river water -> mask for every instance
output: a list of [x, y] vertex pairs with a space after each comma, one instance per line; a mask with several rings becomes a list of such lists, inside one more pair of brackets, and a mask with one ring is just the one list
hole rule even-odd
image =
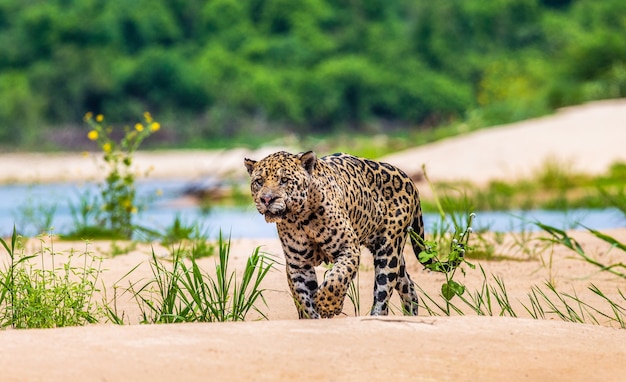
[[[265, 223], [252, 204], [246, 207], [218, 206], [212, 207], [208, 211], [192, 205], [177, 203], [188, 184], [184, 181], [152, 181], [137, 182], [137, 189], [140, 199], [152, 199], [144, 211], [137, 215], [134, 223], [162, 232], [178, 217], [184, 225], [198, 224], [212, 237], [216, 237], [220, 230], [233, 238], [270, 238], [277, 237], [274, 225]], [[75, 226], [70, 206], [76, 206], [85, 193], [97, 194], [97, 185], [90, 183], [59, 183], [57, 184], [7, 185], [0, 186], [0, 235], [5, 236], [11, 234], [14, 223], [19, 232], [25, 235], [35, 235], [47, 216], [53, 216], [52, 225], [56, 233], [68, 232]], [[597, 229], [606, 229], [626, 226], [626, 219], [622, 213], [615, 209], [591, 210], [577, 209], [566, 211], [547, 211], [543, 210], [521, 211], [478, 212], [473, 228], [497, 231], [517, 231], [535, 229], [530, 222], [536, 220], [549, 225], [564, 229], [574, 228], [581, 224], [587, 227]], [[435, 214], [426, 214], [424, 218], [427, 229], [435, 224], [440, 218]]]

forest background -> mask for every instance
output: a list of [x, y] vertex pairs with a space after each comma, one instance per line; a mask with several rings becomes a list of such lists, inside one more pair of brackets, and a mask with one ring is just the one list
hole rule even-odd
[[299, 137], [315, 134], [364, 134], [417, 131], [455, 125], [462, 130], [515, 121], [552, 112], [557, 108], [591, 100], [626, 96], [626, 2], [622, 0], [439, 0], [209, 0], [0, 0], [0, 150], [63, 150], [90, 147], [82, 117], [88, 111], [105, 114], [108, 124], [134, 123], [148, 110], [166, 127], [146, 143], [155, 147], [218, 147], [227, 143], [250, 144], [287, 135]]

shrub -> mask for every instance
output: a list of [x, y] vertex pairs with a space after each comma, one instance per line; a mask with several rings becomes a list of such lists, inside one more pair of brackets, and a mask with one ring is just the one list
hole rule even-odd
[[100, 228], [104, 227], [110, 231], [113, 237], [126, 238], [131, 238], [133, 230], [132, 217], [140, 210], [136, 198], [135, 180], [136, 174], [132, 169], [133, 155], [144, 139], [160, 129], [160, 124], [152, 119], [151, 113], [145, 112], [144, 116], [145, 124], [139, 123], [135, 124], [134, 128], [125, 127], [123, 137], [117, 142], [113, 137], [113, 128], [105, 125], [104, 116], [100, 114], [94, 117], [92, 113], [86, 113], [85, 120], [91, 128], [88, 134], [89, 139], [96, 142], [102, 151], [107, 173], [104, 184], [100, 186], [101, 209], [102, 215], [97, 217]]

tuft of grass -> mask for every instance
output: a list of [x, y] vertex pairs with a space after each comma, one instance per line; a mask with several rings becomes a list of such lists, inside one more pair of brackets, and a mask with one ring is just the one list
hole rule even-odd
[[16, 218], [17, 224], [23, 229], [27, 229], [30, 233], [31, 231], [27, 228], [32, 227], [36, 235], [44, 233], [51, 229], [52, 229], [54, 217], [57, 209], [57, 204], [46, 201], [39, 201], [29, 198], [24, 204], [17, 207], [16, 214]]
[[[526, 311], [535, 319], [540, 318], [545, 319], [551, 314], [565, 321], [583, 323], [591, 320], [596, 324], [600, 324], [597, 319], [588, 309], [589, 305], [581, 301], [576, 294], [572, 295], [558, 292], [555, 286], [550, 282], [546, 282], [547, 293], [537, 286], [533, 286], [528, 294], [530, 305], [528, 306], [522, 303]], [[553, 295], [552, 299], [548, 296]]]
[[[89, 254], [87, 247], [82, 255], [84, 263], [80, 266], [73, 265], [74, 251], [69, 254], [62, 266], [55, 266], [56, 257], [60, 255], [52, 248], [52, 240], [49, 248], [44, 247], [42, 239], [40, 253], [40, 268], [31, 262], [37, 255], [25, 255], [15, 228], [9, 244], [0, 237], [0, 242], [9, 255], [9, 261], [0, 272], [0, 327], [25, 328], [46, 328], [83, 325], [97, 322], [100, 314], [99, 307], [93, 300], [94, 293], [98, 291], [96, 287], [101, 271], [101, 262]], [[46, 256], [50, 256], [52, 265], [50, 269], [45, 268]]]
[[[543, 288], [534, 284], [527, 294], [527, 301], [518, 301], [525, 311], [534, 319], [559, 319], [570, 322], [579, 323], [588, 323], [598, 325], [606, 323], [613, 323], [622, 328], [626, 328], [626, 297], [623, 292], [618, 291], [621, 300], [617, 301], [613, 300], [593, 284], [588, 289], [595, 294], [601, 297], [605, 302], [605, 307], [596, 307], [584, 301], [574, 292], [573, 294], [560, 292], [553, 283], [546, 281]], [[481, 316], [504, 316], [517, 317], [521, 315], [514, 306], [509, 296], [504, 280], [496, 275], [487, 276], [484, 270], [480, 265], [483, 279], [481, 287], [458, 295], [458, 302], [447, 300], [444, 295], [432, 296], [425, 292], [422, 288], [418, 287], [423, 296], [420, 303], [420, 307], [425, 309], [429, 315], [466, 315], [469, 311]]]
[[356, 317], [360, 316], [360, 308], [361, 304], [360, 295], [360, 272], [357, 272], [356, 277], [350, 283], [346, 294], [352, 305], [354, 309], [354, 314]]
[[[422, 288], [418, 288], [424, 295], [421, 304], [427, 311], [431, 315], [445, 315], [449, 316], [453, 313], [461, 315], [465, 315], [468, 310], [480, 316], [507, 316], [516, 317], [518, 316], [513, 307], [508, 296], [506, 286], [503, 279], [494, 275], [490, 275], [495, 285], [489, 280], [483, 267], [479, 266], [482, 274], [483, 280], [481, 287], [472, 291], [468, 291], [464, 290], [465, 293], [457, 294], [460, 303], [456, 304], [443, 295], [435, 296], [428, 295]], [[445, 298], [445, 305], [440, 301]]]
[[[622, 278], [626, 279], [626, 274], [618, 269], [626, 269], [626, 264], [622, 263], [623, 262], [607, 265], [602, 263], [594, 259], [589, 255], [585, 251], [580, 244], [563, 230], [538, 222], [533, 223], [551, 236], [545, 240], [547, 240], [555, 244], [563, 245], [573, 251], [585, 261], [597, 267], [602, 271], [606, 271]], [[614, 238], [599, 231], [585, 227], [591, 234], [614, 247], [626, 253], [626, 243], [623, 243]]]
[[[261, 317], [267, 318], [257, 305], [259, 301], [266, 305], [261, 286], [262, 281], [273, 266], [273, 260], [260, 252], [260, 247], [256, 248], [247, 260], [241, 280], [237, 277], [237, 273], [229, 271], [230, 239], [224, 240], [220, 233], [218, 244], [219, 255], [216, 261], [214, 276], [202, 271], [194, 256], [187, 261], [180, 251], [173, 251], [171, 265], [159, 259], [153, 251], [150, 265], [154, 277], [141, 286], [131, 284], [127, 290], [132, 294], [141, 310], [141, 322], [148, 323], [202, 322], [227, 321], [243, 321], [251, 311], [256, 311]], [[119, 321], [119, 315], [114, 314], [114, 321]]]
[[162, 236], [161, 244], [165, 246], [176, 246], [178, 251], [183, 251], [188, 256], [194, 258], [199, 258], [211, 256], [215, 254], [215, 248], [209, 241], [209, 230], [200, 223], [196, 222], [188, 223], [183, 222], [180, 216], [176, 216], [171, 226], [167, 228]]
[[68, 232], [62, 235], [62, 238], [66, 240], [81, 240], [88, 239], [92, 240], [107, 239], [120, 240], [127, 239], [126, 235], [101, 223], [103, 220], [101, 204], [99, 196], [87, 190], [78, 195], [78, 202], [75, 204], [70, 202], [69, 207], [72, 217], [72, 229]]

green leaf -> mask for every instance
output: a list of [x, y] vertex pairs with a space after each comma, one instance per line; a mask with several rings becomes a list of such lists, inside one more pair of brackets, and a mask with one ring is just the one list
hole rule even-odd
[[465, 289], [466, 288], [462, 285], [452, 280], [450, 280], [446, 283], [442, 284], [441, 292], [444, 298], [449, 301], [456, 295], [460, 296], [464, 293]]
[[619, 241], [613, 237], [605, 234], [599, 231], [586, 227], [585, 227], [588, 231], [598, 238], [612, 245], [613, 246], [618, 248], [626, 252], [626, 244], [623, 243]]
[[451, 288], [449, 283], [444, 283], [441, 288], [441, 292], [444, 298], [449, 301], [454, 297], [455, 293], [453, 289]]
[[420, 263], [424, 263], [427, 262], [435, 257], [436, 255], [435, 253], [431, 253], [424, 251], [422, 251], [418, 256]]
[[471, 263], [467, 261], [465, 261], [465, 265], [466, 264], [472, 269], [476, 269], [476, 268], [475, 264]]

